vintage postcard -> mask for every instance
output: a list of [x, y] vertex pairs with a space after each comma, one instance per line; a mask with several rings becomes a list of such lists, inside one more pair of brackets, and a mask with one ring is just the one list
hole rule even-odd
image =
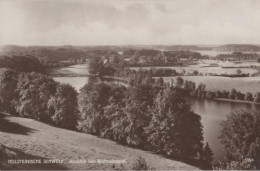
[[260, 0], [97, 0], [0, 0], [0, 170], [260, 170], [260, 165]]

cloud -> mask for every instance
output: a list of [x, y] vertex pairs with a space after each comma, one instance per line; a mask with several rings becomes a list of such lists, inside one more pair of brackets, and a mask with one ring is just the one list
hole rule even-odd
[[102, 0], [76, 0], [35, 0], [15, 0], [11, 1], [3, 0], [0, 3], [0, 21], [1, 25], [0, 30], [0, 44], [42, 45], [60, 45], [67, 44], [78, 45], [141, 44], [209, 44], [242, 43], [260, 43], [260, 10], [260, 2], [256, 0], [239, 1], [235, 0], [174, 0], [170, 1], [150, 0], [152, 1], [142, 0], [112, 0], [108, 1]]

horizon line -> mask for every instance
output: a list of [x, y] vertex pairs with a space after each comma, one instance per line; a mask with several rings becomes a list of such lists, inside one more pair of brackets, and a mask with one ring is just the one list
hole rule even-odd
[[253, 45], [260, 46], [260, 42], [259, 44], [251, 43], [253, 44], [247, 43], [226, 43], [228, 44], [222, 43], [224, 44], [116, 44], [98, 45], [72, 45], [68, 44], [60, 45], [38, 45], [40, 44], [34, 45], [28, 45], [10, 44], [1, 44], [0, 46], [13, 46], [28, 47], [37, 46], [48, 47], [52, 46], [51, 47], [71, 46], [78, 47], [93, 47], [115, 46], [212, 46], [229, 45]]

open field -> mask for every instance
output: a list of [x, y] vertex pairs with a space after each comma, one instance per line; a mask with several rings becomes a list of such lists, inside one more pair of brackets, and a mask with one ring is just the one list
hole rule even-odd
[[[235, 78], [216, 76], [182, 76], [183, 79], [195, 82], [197, 87], [200, 83], [206, 84], [206, 90], [215, 91], [220, 90], [224, 90], [229, 91], [233, 88], [244, 93], [249, 92], [253, 93], [260, 92], [260, 77], [247, 77]], [[164, 80], [168, 82], [171, 82], [172, 79], [176, 80], [177, 77], [164, 77]]]
[[[198, 169], [184, 163], [164, 158], [164, 157], [140, 150], [120, 145], [115, 142], [106, 139], [102, 139], [95, 136], [90, 135], [54, 127], [31, 119], [10, 116], [10, 115], [0, 113], [0, 143], [7, 147], [10, 153], [17, 153], [17, 156], [21, 159], [57, 159], [64, 160], [64, 163], [60, 164], [30, 165], [9, 165], [8, 169], [53, 169], [88, 170], [117, 169], [130, 169], [133, 162], [133, 159], [139, 156], [144, 157], [148, 164], [155, 169], [166, 170], [191, 170]], [[76, 160], [81, 159], [91, 160], [104, 159], [109, 160], [113, 159], [118, 160], [125, 160], [126, 162], [123, 167], [116, 163], [113, 169], [111, 164], [92, 164], [88, 163], [82, 164], [75, 164], [69, 163], [69, 160]], [[0, 165], [6, 162], [1, 160]]]

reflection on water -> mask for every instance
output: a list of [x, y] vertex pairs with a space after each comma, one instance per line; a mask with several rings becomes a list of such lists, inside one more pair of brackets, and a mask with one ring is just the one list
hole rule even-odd
[[198, 99], [188, 99], [189, 102], [193, 111], [201, 116], [201, 121], [204, 128], [203, 127], [204, 135], [204, 141], [209, 143], [210, 146], [214, 153], [214, 162], [215, 162], [222, 159], [223, 151], [222, 146], [219, 139], [218, 138], [220, 134], [221, 127], [220, 125], [221, 121], [225, 120], [227, 116], [228, 115], [233, 111], [242, 110], [242, 109], [247, 111], [256, 110], [260, 110], [260, 105], [252, 104], [241, 103], [231, 102], [218, 101], [214, 100]]

